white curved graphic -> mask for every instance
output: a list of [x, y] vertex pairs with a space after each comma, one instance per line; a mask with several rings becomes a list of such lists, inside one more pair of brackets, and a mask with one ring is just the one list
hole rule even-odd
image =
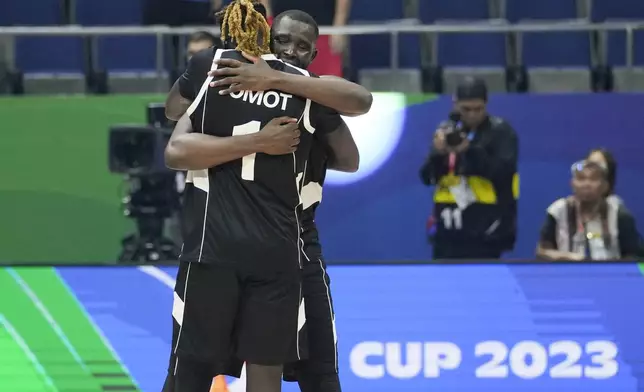
[[367, 114], [357, 117], [343, 117], [350, 129], [360, 153], [360, 169], [355, 173], [344, 173], [333, 171], [327, 171], [326, 183], [332, 185], [345, 185], [359, 181], [371, 175], [386, 163], [398, 144], [404, 127], [406, 99], [403, 93], [374, 93], [371, 110]]
[[175, 279], [167, 273], [157, 267], [151, 266], [139, 266], [138, 269], [144, 273], [150, 276], [159, 281], [169, 288], [173, 291], [176, 283]]
[[[153, 278], [169, 288], [173, 293], [176, 280], [164, 271], [155, 266], [139, 266], [138, 269], [145, 274]], [[246, 380], [246, 369], [244, 364], [241, 375], [240, 379], [231, 378], [227, 378], [228, 388], [229, 392], [245, 392]]]

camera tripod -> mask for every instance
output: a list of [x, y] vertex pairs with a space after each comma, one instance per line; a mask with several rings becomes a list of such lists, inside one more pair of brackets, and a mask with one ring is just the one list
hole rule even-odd
[[157, 216], [143, 216], [136, 217], [137, 229], [137, 233], [129, 235], [122, 240], [122, 249], [118, 259], [119, 262], [124, 263], [176, 261], [180, 253], [179, 247], [170, 239], [163, 236], [164, 223], [166, 218]]

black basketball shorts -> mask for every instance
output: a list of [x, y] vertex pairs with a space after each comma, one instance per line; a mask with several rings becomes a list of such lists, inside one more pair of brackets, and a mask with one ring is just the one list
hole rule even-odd
[[176, 281], [172, 314], [174, 319], [173, 338], [173, 353], [179, 363], [185, 359], [195, 362], [210, 363], [213, 375], [224, 374], [239, 377], [240, 366], [231, 366], [231, 360], [262, 365], [277, 365], [300, 359], [298, 347], [298, 331], [305, 322], [301, 300], [301, 272], [297, 267], [291, 272], [275, 273], [271, 275], [264, 273], [260, 276], [245, 272], [234, 266], [226, 266], [198, 263], [181, 263]]
[[[320, 251], [313, 247], [306, 247], [303, 268], [303, 279], [302, 283], [303, 299], [306, 317], [305, 325], [301, 332], [304, 337], [300, 339], [300, 343], [308, 345], [307, 358], [285, 365], [284, 376], [285, 381], [296, 381], [302, 372], [310, 374], [336, 374], [338, 370], [337, 337], [330, 286], [331, 282], [326, 270], [326, 264], [323, 259]], [[306, 351], [301, 347], [299, 351]]]
[[183, 358], [180, 362], [177, 358], [173, 358], [172, 368], [167, 375], [161, 392], [210, 392], [213, 381], [212, 368], [209, 363], [196, 362], [189, 360]]

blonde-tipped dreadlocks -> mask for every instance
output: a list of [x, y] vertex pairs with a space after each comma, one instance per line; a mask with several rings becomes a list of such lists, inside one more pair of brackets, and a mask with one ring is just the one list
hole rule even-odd
[[[224, 42], [229, 39], [233, 40], [237, 45], [235, 49], [246, 52], [255, 56], [270, 53], [269, 45], [270, 35], [270, 28], [266, 20], [262, 14], [256, 10], [251, 0], [235, 0], [216, 15], [221, 21], [221, 37]], [[258, 38], [261, 34], [261, 46], [258, 42]]]

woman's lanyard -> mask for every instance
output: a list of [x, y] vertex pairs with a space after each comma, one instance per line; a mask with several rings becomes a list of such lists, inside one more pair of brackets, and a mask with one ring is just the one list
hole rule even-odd
[[594, 233], [587, 232], [587, 225], [583, 222], [582, 217], [580, 206], [578, 202], [575, 203], [576, 207], [577, 227], [577, 233], [582, 234], [584, 239], [584, 247], [585, 249], [584, 254], [586, 259], [592, 260], [592, 254], [590, 246], [590, 239], [594, 238]]
[[450, 152], [448, 158], [448, 173], [451, 175], [453, 175], [455, 170], [456, 160], [456, 155], [454, 152]]

